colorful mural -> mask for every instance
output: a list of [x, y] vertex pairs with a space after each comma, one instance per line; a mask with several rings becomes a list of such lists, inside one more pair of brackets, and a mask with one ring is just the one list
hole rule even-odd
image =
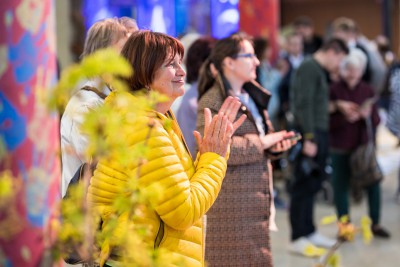
[[[58, 154], [59, 141], [58, 114], [49, 114], [41, 98], [56, 81], [55, 28], [54, 21], [53, 0], [9, 0], [0, 2], [1, 29], [0, 40], [0, 138], [4, 141], [7, 151], [6, 158], [0, 162], [0, 171], [10, 169], [15, 179], [19, 181], [20, 186], [16, 192], [15, 202], [6, 209], [15, 211], [10, 213], [0, 209], [0, 252], [1, 266], [39, 266], [46, 244], [44, 236], [53, 207], [60, 195], [59, 190], [60, 162]], [[14, 229], [10, 235], [10, 229]]]
[[272, 61], [274, 61], [278, 54], [278, 33], [280, 22], [280, 0], [255, 0], [253, 1], [239, 1], [239, 5], [240, 20], [239, 24], [240, 26], [240, 30], [246, 32], [251, 35], [256, 36], [260, 36], [267, 37], [270, 41], [273, 52], [273, 56]]

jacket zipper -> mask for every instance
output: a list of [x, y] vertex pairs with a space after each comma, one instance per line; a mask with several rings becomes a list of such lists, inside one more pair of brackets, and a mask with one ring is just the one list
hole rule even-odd
[[154, 244], [154, 249], [158, 248], [164, 236], [164, 223], [161, 219], [160, 222], [160, 224], [156, 238]]

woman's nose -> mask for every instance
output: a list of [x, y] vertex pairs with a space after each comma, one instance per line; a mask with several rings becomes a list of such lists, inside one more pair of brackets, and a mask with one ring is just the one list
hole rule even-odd
[[179, 66], [177, 70], [177, 75], [180, 76], [185, 76], [186, 74], [185, 70], [184, 70], [182, 65], [180, 63]]

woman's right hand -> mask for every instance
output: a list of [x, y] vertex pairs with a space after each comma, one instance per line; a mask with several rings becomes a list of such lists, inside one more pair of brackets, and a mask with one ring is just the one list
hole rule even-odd
[[264, 150], [271, 148], [273, 146], [284, 139], [287, 135], [287, 131], [283, 130], [285, 131], [274, 132], [274, 133], [267, 134], [262, 137], [261, 136], [261, 140], [263, 147]]
[[239, 100], [236, 98], [228, 97], [224, 102], [219, 111], [217, 115], [212, 116], [210, 109], [206, 108], [204, 110], [205, 123], [204, 132], [204, 138], [198, 131], [194, 131], [194, 135], [196, 139], [199, 148], [199, 152], [202, 154], [208, 152], [213, 152], [225, 157], [228, 151], [230, 144], [232, 136], [236, 130], [243, 123], [246, 118], [246, 115], [242, 115], [238, 120], [234, 121], [236, 117], [238, 111], [241, 105]]
[[337, 100], [336, 102], [337, 108], [345, 117], [347, 121], [351, 122], [351, 123], [356, 121], [360, 119], [359, 109], [359, 105], [353, 102], [344, 100]]

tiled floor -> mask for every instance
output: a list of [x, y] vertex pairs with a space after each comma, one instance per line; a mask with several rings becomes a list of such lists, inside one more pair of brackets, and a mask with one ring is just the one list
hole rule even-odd
[[[400, 266], [400, 202], [396, 202], [394, 197], [398, 183], [397, 173], [400, 162], [400, 148], [396, 147], [397, 141], [385, 128], [380, 127], [378, 133], [378, 151], [379, 161], [385, 173], [385, 179], [382, 183], [382, 207], [381, 224], [391, 231], [392, 236], [390, 240], [374, 239], [369, 246], [364, 244], [360, 235], [357, 236], [355, 241], [342, 245], [339, 250], [342, 267], [395, 267]], [[290, 254], [287, 249], [289, 242], [289, 235], [290, 231], [288, 223], [288, 215], [286, 210], [277, 210], [277, 223], [279, 228], [279, 232], [271, 233], [272, 241], [272, 249], [275, 267], [312, 267], [316, 263], [315, 259], [307, 258]], [[368, 215], [365, 200], [359, 205], [352, 205], [351, 209], [352, 219], [358, 223], [362, 215]], [[319, 221], [323, 216], [334, 215], [334, 208], [328, 204], [318, 203], [316, 207], [316, 221]], [[320, 231], [330, 237], [334, 238], [337, 230], [335, 225], [319, 226]]]

